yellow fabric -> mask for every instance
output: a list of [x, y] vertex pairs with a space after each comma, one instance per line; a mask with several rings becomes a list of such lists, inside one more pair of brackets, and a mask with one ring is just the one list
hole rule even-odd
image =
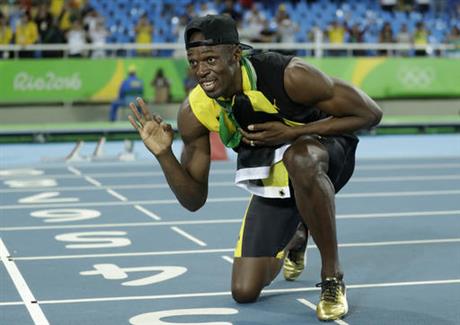
[[51, 0], [50, 7], [50, 12], [54, 17], [58, 17], [60, 14], [63, 8], [64, 4], [64, 0]]
[[280, 187], [287, 186], [288, 184], [287, 179], [288, 181], [288, 174], [286, 169], [282, 161], [280, 161], [275, 164], [271, 166], [270, 175], [268, 178], [262, 180], [264, 186], [271, 186]]
[[72, 25], [71, 18], [70, 20], [70, 15], [69, 11], [65, 11], [61, 18], [60, 22], [59, 23], [59, 27], [62, 31], [66, 31], [70, 29]]
[[31, 21], [26, 24], [27, 25], [21, 25], [23, 24], [18, 25], [16, 29], [16, 44], [21, 45], [28, 45], [36, 43], [38, 40], [38, 29], [36, 23], [32, 21]]
[[419, 45], [426, 45], [428, 42], [428, 35], [426, 31], [424, 30], [419, 30], [414, 32], [414, 44]]
[[329, 42], [335, 44], [339, 44], [344, 43], [344, 40], [345, 32], [344, 28], [339, 26], [340, 27], [332, 27], [329, 31], [328, 36], [329, 34]]
[[139, 44], [148, 44], [152, 42], [152, 38], [151, 33], [152, 33], [152, 29], [150, 25], [145, 25], [147, 26], [142, 26], [140, 27], [136, 36], [136, 43]]
[[10, 44], [12, 39], [13, 35], [11, 28], [8, 26], [4, 27], [0, 27], [0, 44], [5, 45], [6, 45]]
[[235, 258], [242, 257], [242, 249], [243, 237], [245, 225], [246, 218], [250, 203], [251, 203], [252, 199], [252, 196], [250, 200], [245, 212], [244, 216], [240, 229], [238, 240], [235, 248], [234, 255]]

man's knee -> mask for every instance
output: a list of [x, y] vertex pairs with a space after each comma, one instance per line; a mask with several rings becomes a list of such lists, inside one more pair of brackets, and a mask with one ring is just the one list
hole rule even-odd
[[233, 283], [232, 286], [232, 296], [235, 301], [239, 303], [250, 303], [255, 302], [258, 298], [261, 292], [262, 288], [256, 285], [247, 283]]
[[295, 178], [299, 173], [304, 177], [308, 178], [317, 176], [320, 173], [327, 173], [328, 165], [328, 153], [321, 143], [317, 140], [311, 137], [304, 137], [295, 141], [285, 152], [283, 156], [283, 162], [290, 176]]

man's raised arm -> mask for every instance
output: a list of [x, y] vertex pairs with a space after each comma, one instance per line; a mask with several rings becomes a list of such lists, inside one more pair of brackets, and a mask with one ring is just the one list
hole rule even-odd
[[129, 119], [134, 128], [138, 131], [146, 147], [158, 160], [170, 187], [181, 204], [183, 206], [189, 210], [195, 211], [202, 207], [206, 201], [208, 188], [208, 179], [210, 163], [210, 155], [209, 134], [206, 128], [198, 122], [191, 110], [188, 100], [184, 101], [178, 115], [178, 125], [180, 133], [184, 142], [184, 146], [181, 158], [181, 162], [179, 162], [172, 152], [172, 145], [174, 134], [171, 125], [164, 123], [160, 117], [151, 113], [142, 99], [138, 99], [138, 103], [141, 108], [141, 112], [138, 111], [135, 105], [131, 102], [130, 107], [135, 117], [129, 116]]

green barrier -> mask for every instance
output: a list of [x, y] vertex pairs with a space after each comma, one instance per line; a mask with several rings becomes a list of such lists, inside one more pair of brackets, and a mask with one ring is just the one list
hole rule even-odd
[[[81, 101], [88, 102], [109, 102], [117, 97], [119, 85], [126, 76], [128, 66], [132, 64], [136, 65], [139, 77], [144, 81], [146, 99], [151, 100], [154, 94], [150, 82], [158, 69], [162, 68], [171, 82], [172, 100], [181, 101], [185, 96], [183, 81], [186, 74], [187, 64], [185, 60], [177, 60], [166, 58], [136, 59], [108, 59], [94, 60], [87, 59], [33, 60], [0, 60], [0, 104], [9, 103], [72, 102]], [[306, 58], [304, 59], [332, 76], [348, 81], [361, 88], [374, 98], [453, 97], [460, 97], [460, 88], [457, 83], [460, 75], [460, 60], [444, 58], [390, 58], [374, 57], [372, 58], [328, 58], [318, 59]]]
[[154, 59], [70, 59], [18, 60], [0, 61], [0, 103], [29, 103], [52, 102], [108, 102], [117, 98], [120, 84], [127, 75], [128, 67], [133, 64], [137, 67], [137, 74], [144, 82], [144, 97], [150, 101], [153, 97], [153, 90], [150, 84], [158, 69], [162, 68], [165, 74], [171, 83], [171, 93], [173, 101], [181, 101], [185, 95], [183, 84], [183, 79], [186, 73], [187, 66], [185, 60], [176, 61], [164, 58]]

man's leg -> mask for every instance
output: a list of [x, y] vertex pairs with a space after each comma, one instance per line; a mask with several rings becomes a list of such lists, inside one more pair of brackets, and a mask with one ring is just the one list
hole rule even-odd
[[293, 200], [287, 199], [269, 199], [253, 196], [246, 212], [241, 228], [235, 252], [232, 274], [232, 295], [235, 300], [240, 303], [254, 302], [259, 296], [262, 289], [271, 283], [278, 274], [282, 266], [286, 247], [296, 230], [299, 220], [298, 212]]
[[256, 301], [264, 287], [270, 284], [279, 272], [283, 264], [283, 260], [275, 257], [236, 257], [234, 261], [232, 272], [232, 298], [239, 303], [248, 303]]
[[[330, 166], [330, 155], [327, 148], [316, 137], [306, 136], [296, 140], [284, 154], [283, 160], [288, 172], [294, 191], [297, 206], [303, 220], [306, 224], [320, 252], [322, 263], [321, 271], [322, 287], [321, 300], [317, 308], [317, 316], [322, 320], [330, 320], [342, 317], [347, 313], [348, 309], [345, 292], [345, 287], [342, 281], [343, 273], [340, 266], [337, 241], [335, 217], [335, 188], [328, 174]], [[345, 156], [341, 166], [334, 166], [334, 168], [344, 169], [346, 161]], [[346, 151], [343, 147], [338, 147], [343, 155]]]
[[303, 221], [306, 223], [315, 242], [319, 249], [322, 260], [321, 278], [332, 277], [342, 278], [343, 274], [340, 267], [337, 244], [335, 220], [335, 190], [333, 185], [327, 174], [329, 165], [328, 160], [329, 159], [327, 151], [319, 141], [311, 137], [305, 137], [296, 141], [285, 153], [284, 158], [284, 162], [289, 174], [296, 198], [296, 203]]
[[293, 281], [297, 279], [300, 275], [304, 269], [306, 264], [306, 253], [308, 237], [308, 230], [301, 221], [293, 237], [290, 241], [286, 248], [286, 252], [284, 260], [283, 268], [283, 272], [284, 278], [288, 281]]
[[117, 113], [120, 106], [123, 105], [124, 102], [119, 99], [114, 101], [113, 100], [111, 107], [109, 116], [109, 120], [112, 122], [116, 121], [117, 119]]

